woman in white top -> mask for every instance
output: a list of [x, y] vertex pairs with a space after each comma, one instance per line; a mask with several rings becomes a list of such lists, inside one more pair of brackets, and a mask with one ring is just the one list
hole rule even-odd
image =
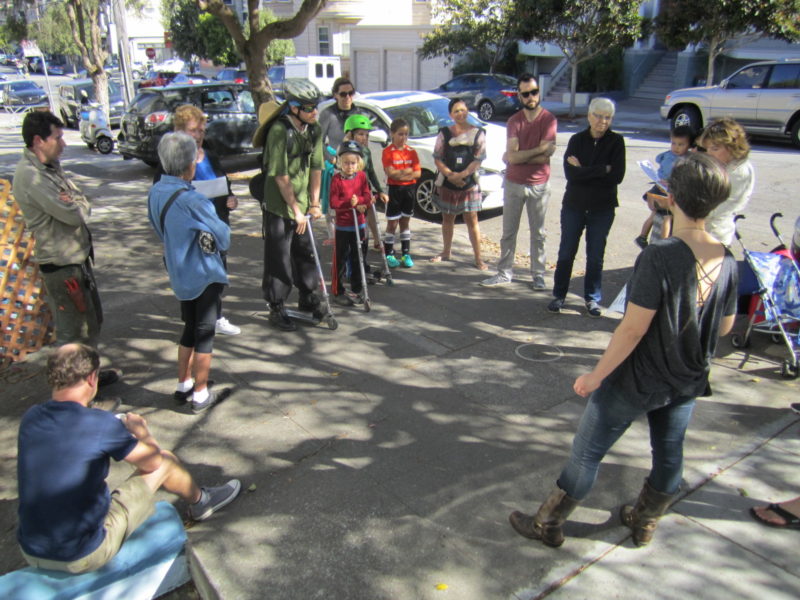
[[702, 131], [696, 142], [698, 149], [703, 150], [724, 164], [729, 176], [731, 187], [730, 197], [712, 211], [705, 221], [706, 230], [719, 241], [728, 246], [732, 243], [734, 235], [734, 216], [743, 212], [749, 202], [753, 191], [755, 178], [753, 165], [748, 159], [750, 148], [744, 130], [740, 124], [731, 118], [723, 118], [714, 121]]

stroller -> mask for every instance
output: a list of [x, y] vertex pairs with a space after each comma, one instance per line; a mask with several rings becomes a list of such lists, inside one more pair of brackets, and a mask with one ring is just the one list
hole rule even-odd
[[[773, 221], [784, 215], [775, 212], [770, 219], [770, 227], [782, 245], [770, 253], [754, 252], [747, 250], [737, 229], [734, 234], [742, 247], [746, 263], [755, 277], [756, 286], [752, 291], [755, 301], [751, 309], [747, 328], [743, 334], [734, 334], [731, 339], [732, 345], [737, 348], [749, 348], [751, 332], [769, 333], [775, 343], [785, 343], [790, 357], [782, 362], [781, 375], [787, 378], [797, 378], [799, 373], [798, 364], [800, 358], [800, 273], [796, 258], [785, 244]], [[734, 220], [735, 224], [745, 216], [737, 215]]]

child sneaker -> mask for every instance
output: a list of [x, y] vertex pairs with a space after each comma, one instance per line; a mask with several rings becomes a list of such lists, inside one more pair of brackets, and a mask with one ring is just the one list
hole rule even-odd
[[404, 255], [403, 255], [401, 260], [403, 267], [408, 268], [414, 267], [414, 263], [410, 256], [411, 255], [406, 254]]
[[387, 263], [390, 268], [395, 268], [399, 266], [400, 266], [400, 261], [393, 255], [387, 255], [386, 257]]

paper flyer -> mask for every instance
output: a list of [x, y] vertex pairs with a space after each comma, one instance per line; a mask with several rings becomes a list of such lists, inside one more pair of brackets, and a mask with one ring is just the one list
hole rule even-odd
[[209, 180], [196, 180], [192, 181], [192, 186], [200, 193], [204, 195], [208, 198], [213, 198], [228, 195], [228, 186], [225, 176]]
[[668, 192], [666, 185], [659, 181], [659, 178], [656, 167], [648, 160], [644, 160], [636, 162], [647, 176], [649, 180], [653, 182], [661, 189], [666, 193]]

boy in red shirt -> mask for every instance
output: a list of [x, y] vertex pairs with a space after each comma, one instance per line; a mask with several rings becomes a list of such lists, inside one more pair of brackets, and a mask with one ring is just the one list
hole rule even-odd
[[[406, 144], [409, 136], [409, 125], [405, 119], [399, 118], [392, 121], [390, 126], [392, 142], [383, 152], [382, 159], [384, 170], [388, 177], [389, 201], [386, 209], [387, 227], [384, 239], [384, 247], [388, 266], [394, 268], [401, 264], [405, 267], [412, 267], [414, 263], [410, 255], [410, 242], [411, 238], [410, 219], [413, 215], [417, 179], [421, 176], [421, 168], [417, 152]], [[394, 234], [399, 220], [402, 256], [400, 261], [394, 255]]]
[[[340, 305], [351, 306], [356, 303], [363, 303], [362, 289], [365, 284], [361, 278], [361, 271], [358, 264], [358, 251], [355, 227], [358, 227], [362, 246], [362, 256], [366, 257], [368, 243], [365, 214], [373, 200], [364, 169], [364, 161], [361, 146], [353, 140], [343, 142], [338, 151], [337, 160], [338, 172], [332, 177], [329, 199], [330, 206], [336, 213], [335, 249], [333, 267], [334, 274], [332, 286], [335, 301]], [[348, 259], [350, 264], [351, 293], [346, 292], [344, 282]], [[354, 223], [353, 208], [357, 210], [358, 222]]]

